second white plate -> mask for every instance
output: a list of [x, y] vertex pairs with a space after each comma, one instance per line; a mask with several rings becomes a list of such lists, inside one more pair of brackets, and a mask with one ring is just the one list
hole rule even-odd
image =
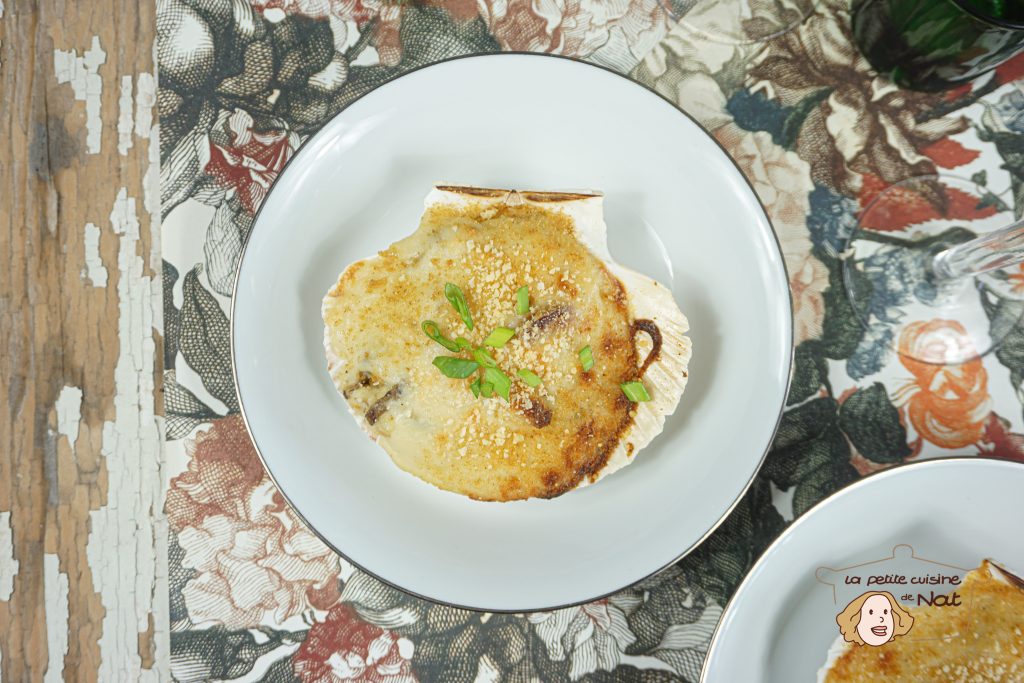
[[[1020, 515], [1013, 510], [1024, 489], [1024, 464], [980, 458], [958, 458], [927, 461], [899, 467], [867, 477], [818, 504], [787, 529], [759, 559], [729, 603], [711, 643], [701, 683], [814, 683], [831, 645], [838, 635], [835, 594], [819, 580], [819, 568], [844, 568], [876, 561], [893, 555], [897, 546], [911, 547], [915, 558], [943, 565], [971, 569], [989, 558], [1016, 572], [1024, 571], [1024, 544], [1021, 540]], [[872, 588], [865, 585], [864, 590], [896, 590], [884, 586]]]

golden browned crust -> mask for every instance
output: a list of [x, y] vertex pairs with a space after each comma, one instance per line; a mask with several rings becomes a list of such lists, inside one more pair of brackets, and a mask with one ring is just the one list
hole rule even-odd
[[[557, 496], [597, 477], [634, 423], [635, 410], [618, 385], [639, 378], [661, 350], [659, 327], [650, 320], [632, 320], [628, 292], [602, 261], [579, 242], [573, 220], [561, 211], [538, 206], [537, 202], [575, 201], [595, 195], [522, 192], [528, 202], [475, 203], [429, 206], [417, 233], [346, 269], [325, 300], [324, 315], [332, 376], [361, 423], [402, 468], [435, 485], [480, 500], [496, 501]], [[466, 381], [443, 378], [430, 363], [434, 355], [453, 355], [427, 338], [418, 327], [426, 319], [435, 321], [450, 339], [462, 334], [477, 346], [495, 325], [514, 326], [518, 335], [494, 356], [513, 381], [509, 405], [498, 399], [473, 399]], [[442, 295], [445, 281], [461, 285], [478, 326], [469, 332]], [[514, 315], [515, 289], [530, 284], [531, 314], [520, 319]], [[470, 197], [493, 198], [506, 196], [510, 191], [473, 188], [440, 187]], [[589, 373], [580, 369], [577, 353], [584, 344], [592, 346], [597, 363]], [[534, 370], [545, 379], [538, 389], [515, 379], [519, 368]], [[647, 335], [654, 346], [640, 364], [637, 349], [637, 335]], [[415, 437], [409, 436], [410, 417], [428, 422]], [[387, 321], [387, 334], [380, 333], [381, 321]], [[360, 372], [378, 379], [368, 384]]]

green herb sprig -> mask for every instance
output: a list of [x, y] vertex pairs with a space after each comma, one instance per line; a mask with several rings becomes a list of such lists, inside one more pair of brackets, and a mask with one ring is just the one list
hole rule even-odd
[[[500, 326], [491, 331], [481, 346], [474, 346], [465, 336], [458, 336], [453, 340], [445, 336], [436, 321], [426, 320], [421, 323], [422, 331], [432, 340], [454, 353], [468, 353], [473, 359], [457, 356], [436, 356], [432, 362], [444, 376], [454, 379], [466, 379], [479, 372], [469, 384], [469, 388], [475, 397], [489, 398], [496, 394], [509, 402], [512, 380], [500, 367], [489, 349], [503, 348], [517, 333], [513, 328]], [[459, 286], [453, 283], [446, 283], [443, 294], [459, 315], [468, 330], [473, 330], [474, 324], [464, 293]], [[516, 312], [523, 317], [529, 313], [529, 291], [526, 285], [516, 291]], [[539, 387], [543, 380], [531, 370], [524, 368], [515, 373], [529, 387]], [[582, 363], [584, 350], [589, 354], [589, 346], [580, 351]], [[584, 361], [585, 370], [594, 364], [591, 356], [588, 367]]]
[[473, 322], [466, 299], [460, 287], [451, 283], [446, 283], [444, 290], [445, 296], [458, 313], [466, 326], [468, 330], [473, 330]]
[[529, 291], [528, 286], [523, 286], [516, 291], [517, 300], [516, 311], [518, 315], [523, 316], [527, 315], [529, 312]]
[[632, 381], [620, 384], [621, 389], [628, 399], [633, 403], [650, 401], [652, 399], [641, 381]]
[[433, 364], [447, 377], [457, 379], [465, 379], [472, 375], [480, 367], [477, 362], [458, 357], [444, 356], [438, 356], [433, 359]]
[[[430, 338], [447, 349], [454, 352], [458, 352], [463, 349], [457, 339], [453, 341], [445, 337], [440, 331], [438, 324], [433, 321], [427, 320], [422, 322], [421, 327], [424, 333]], [[460, 337], [459, 339], [465, 339]]]
[[588, 345], [579, 350], [578, 355], [580, 361], [584, 372], [589, 372], [594, 367], [595, 363], [591, 347]]
[[542, 382], [541, 378], [529, 369], [521, 369], [517, 371], [517, 375], [530, 387], [538, 387]]

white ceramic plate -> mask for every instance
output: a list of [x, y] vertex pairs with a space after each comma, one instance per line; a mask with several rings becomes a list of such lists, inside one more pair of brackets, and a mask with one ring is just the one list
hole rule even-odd
[[816, 578], [818, 567], [845, 568], [891, 556], [898, 545], [909, 545], [917, 558], [968, 569], [977, 567], [984, 558], [992, 559], [1014, 572], [1024, 571], [1024, 544], [1021, 540], [1020, 516], [1013, 508], [1024, 490], [1024, 464], [980, 458], [938, 459], [899, 467], [867, 477], [818, 504], [787, 529], [759, 559], [729, 603], [710, 646], [701, 683], [814, 683], [838, 631], [834, 618], [838, 612], [831, 589]]
[[[232, 313], [232, 344], [238, 390], [249, 429], [267, 468], [286, 497], [323, 539], [354, 563], [401, 589], [449, 604], [495, 610], [524, 611], [588, 601], [622, 588], [677, 560], [716, 527], [747, 488], [772, 438], [785, 399], [791, 359], [791, 309], [783, 259], [769, 223], [751, 188], [729, 158], [701, 128], [660, 97], [614, 73], [577, 62], [538, 55], [507, 54], [457, 59], [407, 74], [356, 101], [307, 141], [276, 181], [257, 218], [240, 265]], [[554, 499], [500, 504], [477, 502], [438, 490], [397, 469], [349, 415], [326, 373], [320, 313], [321, 298], [347, 264], [376, 252], [416, 229], [425, 195], [436, 182], [551, 190], [592, 189], [604, 191], [610, 250], [617, 260], [670, 286], [690, 322], [694, 351], [686, 394], [661, 435], [629, 467], [595, 486]]]

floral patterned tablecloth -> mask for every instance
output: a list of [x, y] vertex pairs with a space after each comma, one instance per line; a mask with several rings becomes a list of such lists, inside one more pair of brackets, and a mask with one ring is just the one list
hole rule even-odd
[[[170, 478], [165, 507], [171, 528], [169, 553], [172, 671], [177, 680], [448, 682], [481, 680], [696, 681], [721, 609], [760, 553], [796, 517], [827, 495], [864, 474], [910, 460], [952, 454], [989, 454], [1024, 460], [1024, 331], [1014, 331], [998, 353], [954, 368], [912, 364], [890, 350], [894, 326], [881, 325], [866, 335], [844, 298], [837, 254], [860, 209], [883, 189], [908, 177], [947, 172], [970, 180], [974, 192], [952, 192], [946, 205], [908, 192], [886, 227], [899, 231], [941, 216], [965, 221], [1024, 213], [1024, 57], [971, 85], [940, 94], [908, 93], [873, 75], [850, 43], [848, 3], [825, 0], [793, 31], [763, 41], [765, 16], [799, 0], [751, 0], [754, 19], [732, 25], [711, 0], [473, 0], [402, 2], [379, 0], [159, 0], [158, 41], [165, 342], [164, 384]], [[609, 66], [654, 89], [698, 119], [720, 141], [750, 179], [775, 223], [790, 276], [796, 317], [796, 368], [787, 410], [765, 467], [740, 505], [714, 536], [678, 565], [603, 601], [549, 613], [498, 616], [457, 610], [415, 599], [363, 575], [323, 546], [284, 503], [258, 461], [238, 413], [231, 372], [227, 311], [234, 268], [256, 211], [275, 177], [300, 143], [349, 102], [404, 71], [451, 56], [503, 50], [549, 51]], [[872, 276], [873, 304], [894, 318], [913, 295], [896, 269]], [[894, 340], [903, 348], [923, 346], [948, 323], [936, 322]], [[691, 27], [713, 23], [721, 30], [710, 36]]]

